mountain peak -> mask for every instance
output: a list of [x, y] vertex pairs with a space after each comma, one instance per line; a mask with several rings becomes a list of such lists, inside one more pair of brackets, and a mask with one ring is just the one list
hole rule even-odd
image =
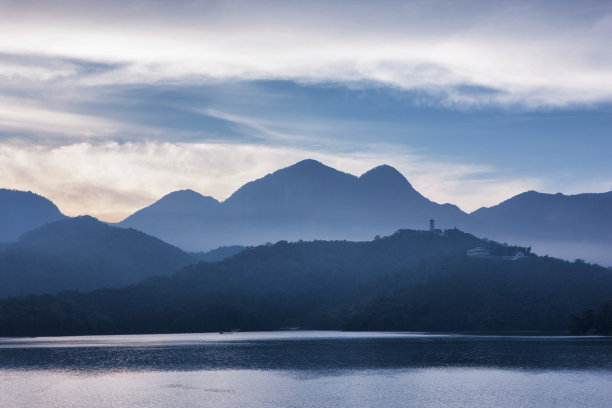
[[174, 191], [162, 197], [156, 204], [167, 201], [172, 201], [175, 205], [179, 203], [191, 203], [195, 201], [203, 203], [218, 203], [218, 201], [212, 197], [203, 195], [193, 190], [189, 189], [180, 190]]
[[409, 191], [419, 195], [409, 182], [398, 170], [391, 166], [384, 164], [372, 169], [366, 172], [359, 177], [359, 182], [365, 186], [369, 186], [378, 190], [385, 190], [389, 191], [396, 190]]
[[183, 190], [177, 190], [166, 195], [150, 206], [148, 207], [158, 212], [173, 213], [197, 213], [201, 211], [206, 211], [216, 207], [220, 203], [212, 197], [203, 195], [191, 189], [185, 189]]
[[44, 210], [53, 212], [59, 214], [63, 217], [55, 204], [45, 197], [30, 191], [25, 191], [10, 189], [0, 188], [0, 208], [3, 211], [12, 210], [14, 211], [21, 210], [25, 207], [30, 207], [37, 210]]
[[193, 190], [189, 189], [184, 189], [180, 190], [177, 190], [170, 193], [164, 196], [163, 198], [170, 197], [203, 197], [201, 194]]
[[371, 181], [382, 182], [380, 181], [401, 183], [411, 185], [408, 181], [398, 170], [393, 167], [386, 164], [384, 164], [371, 169], [363, 174], [358, 178], [363, 181]]
[[290, 201], [294, 205], [303, 206], [305, 202], [314, 202], [322, 198], [328, 198], [332, 195], [337, 195], [352, 187], [357, 178], [354, 176], [325, 165], [313, 159], [307, 159], [276, 171], [254, 181], [245, 184], [223, 203], [228, 206], [243, 205], [250, 207], [255, 203], [268, 207], [287, 206]]
[[46, 198], [34, 193], [24, 191], [5, 189], [0, 189], [0, 242], [5, 242], [16, 241], [20, 235], [28, 231], [50, 222], [66, 218], [52, 202]]
[[332, 173], [336, 173], [343, 174], [343, 172], [339, 171], [320, 162], [316, 160], [312, 159], [306, 159], [292, 165], [279, 170], [273, 174], [288, 174], [302, 176], [318, 176]]
[[[185, 219], [199, 220], [216, 213], [220, 205], [219, 201], [209, 196], [205, 196], [195, 191], [187, 189], [171, 192], [152, 204], [134, 213], [118, 224], [123, 227], [130, 227], [147, 232], [152, 235], [159, 236], [157, 228], [165, 229], [180, 230], [187, 227], [178, 220]], [[153, 228], [144, 228], [143, 225], [156, 225], [159, 227]], [[164, 236], [164, 239], [168, 241], [168, 237]], [[193, 224], [194, 220], [188, 223]]]
[[300, 161], [289, 167], [327, 167], [322, 163], [314, 159], [305, 159]]
[[44, 240], [48, 240], [52, 241], [59, 238], [65, 239], [67, 235], [71, 235], [80, 234], [93, 231], [95, 232], [107, 230], [111, 227], [93, 217], [88, 215], [73, 217], [48, 223], [36, 229], [27, 232], [21, 236], [19, 242], [23, 243]]
[[105, 224], [94, 217], [89, 215], [81, 215], [65, 220], [61, 220], [66, 223], [83, 224]]

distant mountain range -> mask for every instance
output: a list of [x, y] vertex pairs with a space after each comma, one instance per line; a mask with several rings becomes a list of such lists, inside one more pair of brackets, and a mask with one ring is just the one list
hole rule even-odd
[[[490, 239], [532, 246], [534, 252], [569, 259], [581, 258], [606, 265], [612, 265], [612, 192], [568, 196], [561, 194], [545, 194], [532, 191], [520, 194], [490, 208], [482, 208], [468, 215], [452, 204], [438, 204], [424, 197], [395, 169], [386, 165], [379, 166], [358, 177], [338, 171], [313, 160], [305, 160], [244, 185], [223, 203], [190, 190], [175, 191], [121, 221], [117, 226], [137, 229], [185, 250], [195, 252], [210, 250], [222, 246], [249, 246], [267, 242], [324, 239], [368, 240], [377, 235], [386, 236], [401, 228], [428, 229], [430, 219], [434, 219], [438, 228], [459, 228]], [[7, 220], [10, 227], [0, 233], [0, 242], [15, 241], [20, 234], [50, 221], [65, 218], [50, 201], [31, 193], [0, 190], [0, 220]]]
[[490, 208], [482, 208], [468, 215], [453, 205], [432, 202], [418, 193], [398, 171], [387, 165], [378, 166], [358, 177], [338, 171], [313, 160], [305, 160], [246, 184], [222, 203], [189, 190], [176, 191], [125, 219], [117, 225], [141, 230], [187, 250], [194, 251], [214, 248], [221, 245], [254, 245], [281, 240], [344, 239], [367, 240], [377, 235], [388, 235], [400, 228], [427, 229], [429, 219], [434, 219], [439, 228], [457, 227], [491, 239], [529, 245], [537, 252], [567, 259], [581, 258], [606, 265], [612, 265], [612, 193], [568, 195], [559, 194], [545, 194], [532, 191], [521, 194]]
[[[467, 214], [454, 205], [434, 203], [418, 193], [400, 173], [388, 166], [379, 166], [358, 177], [338, 171], [309, 159], [244, 185], [223, 203], [190, 190], [173, 192], [114, 226], [89, 217], [66, 218], [51, 201], [29, 192], [0, 189], [0, 335], [34, 335], [198, 331], [240, 329], [262, 330], [292, 327], [361, 330], [565, 330], [572, 314], [604, 305], [612, 299], [612, 270], [594, 265], [535, 256], [527, 249], [568, 258], [580, 257], [612, 266], [612, 193], [569, 195], [526, 192], [497, 205]], [[588, 332], [588, 312], [572, 320], [576, 332]], [[455, 226], [481, 236], [522, 244], [525, 248], [509, 246], [461, 232]], [[518, 261], [504, 261], [501, 256], [519, 252], [527, 255]], [[443, 231], [416, 231], [428, 228], [431, 217]], [[466, 255], [470, 253], [496, 253], [480, 258]]]
[[536, 252], [570, 260], [579, 258], [605, 265], [612, 266], [612, 192], [571, 195], [538, 193], [533, 190], [518, 195], [490, 208], [482, 208], [470, 214], [470, 223], [466, 228], [473, 233], [493, 239], [523, 244], [532, 246]]
[[554, 194], [545, 194], [532, 191], [527, 191], [490, 208], [480, 208], [471, 214], [475, 228], [490, 231], [490, 234], [498, 231], [510, 239], [530, 237], [535, 240], [546, 239], [554, 237], [560, 240], [578, 241], [583, 240], [599, 241], [612, 239], [612, 192], [596, 194], [582, 194], [567, 196], [560, 193]]
[[214, 248], [223, 245], [256, 245], [267, 241], [274, 242], [279, 240], [348, 239], [366, 240], [378, 235], [389, 235], [401, 227], [426, 228], [432, 216], [440, 225], [459, 226], [466, 224], [468, 216], [454, 205], [434, 203], [418, 193], [404, 177], [394, 168], [384, 165], [373, 169], [358, 177], [338, 171], [313, 160], [305, 160], [294, 165], [277, 171], [262, 178], [244, 185], [226, 200], [220, 203], [212, 198], [202, 196], [190, 190], [173, 192], [150, 206], [139, 211], [120, 222], [118, 226], [135, 228], [191, 251]]
[[[562, 331], [569, 328], [572, 315], [610, 300], [612, 292], [612, 273], [606, 268], [579, 262], [571, 262], [531, 255], [527, 249], [506, 246], [452, 229], [442, 234], [420, 231], [402, 230], [390, 236], [368, 242], [322, 241], [288, 243], [284, 241], [247, 249], [222, 262], [195, 264], [169, 276], [155, 277], [122, 289], [102, 289], [87, 293], [69, 292], [54, 296], [32, 296], [0, 300], [0, 336], [17, 336], [228, 331], [237, 328], [244, 330], [271, 330], [284, 328], [366, 330], [435, 331], [499, 330], [503, 331], [536, 330]], [[466, 256], [466, 250], [481, 246], [495, 256], [481, 258]], [[501, 255], [511, 255], [522, 251], [526, 256], [516, 261], [502, 260]]]

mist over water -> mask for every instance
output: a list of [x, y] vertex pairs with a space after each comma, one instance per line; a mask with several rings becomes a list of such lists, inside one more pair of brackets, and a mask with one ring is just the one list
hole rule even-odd
[[601, 337], [433, 335], [408, 333], [276, 332], [253, 333], [152, 335], [11, 339], [0, 339], [0, 396], [3, 407], [44, 406], [151, 406], [278, 407], [365, 406], [378, 407], [401, 406], [428, 407], [543, 407], [574, 406], [607, 407], [612, 397], [612, 338]]

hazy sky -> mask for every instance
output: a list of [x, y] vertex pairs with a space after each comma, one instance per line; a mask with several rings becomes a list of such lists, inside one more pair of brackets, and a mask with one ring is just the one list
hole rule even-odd
[[114, 222], [176, 189], [189, 188], [222, 200], [244, 183], [305, 158], [315, 158], [331, 166], [357, 175], [383, 162], [398, 168], [421, 193], [437, 202], [453, 202], [466, 211], [495, 204], [525, 190], [572, 193], [612, 191], [612, 2], [604, 1], [244, 1], [0, 1], [0, 187], [31, 190], [51, 198], [67, 215], [89, 214]]

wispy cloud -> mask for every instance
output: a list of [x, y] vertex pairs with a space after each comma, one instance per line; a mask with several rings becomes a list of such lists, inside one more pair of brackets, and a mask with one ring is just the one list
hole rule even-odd
[[[587, 130], [591, 117], [570, 123], [579, 130], [564, 133], [567, 121], [537, 123], [512, 116], [476, 124], [475, 117], [459, 118], [455, 112], [486, 110], [538, 113], [578, 107], [586, 109], [612, 103], [612, 6], [609, 2], [444, 0], [422, 1], [204, 1], [179, 1], [0, 0], [0, 181], [7, 187], [35, 190], [52, 198], [69, 214], [89, 213], [114, 221], [176, 189], [189, 187], [223, 200], [243, 183], [310, 156], [341, 170], [359, 174], [383, 162], [397, 167], [419, 191], [435, 201], [456, 203], [466, 210], [494, 204], [524, 190], [562, 186], [561, 191], [610, 190], [609, 164], [591, 166], [609, 144], [601, 133], [611, 121], [598, 117], [598, 131]], [[577, 172], [572, 185], [547, 182], [552, 170], [571, 162], [575, 154], [583, 154], [577, 167], [590, 167], [585, 173]], [[550, 146], [562, 147], [564, 141], [590, 135], [600, 146], [584, 151], [575, 142], [549, 155]], [[514, 172], [501, 167], [528, 156], [527, 170]], [[553, 157], [548, 166], [538, 167], [540, 157]], [[503, 141], [502, 148], [492, 148], [488, 140]], [[511, 151], [512, 157], [502, 160], [500, 151]], [[515, 149], [509, 142], [520, 140], [524, 144]], [[410, 109], [402, 101], [407, 94], [411, 99]], [[434, 106], [431, 112], [420, 108]]]
[[[35, 78], [72, 75], [83, 86], [170, 81], [197, 81], [267, 79], [288, 79], [302, 81], [377, 82], [405, 89], [418, 89], [430, 92], [445, 103], [461, 105], [500, 105], [517, 104], [530, 108], [595, 103], [612, 100], [612, 53], [608, 44], [612, 31], [612, 6], [604, 2], [565, 3], [561, 2], [488, 2], [470, 1], [398, 2], [278, 2], [274, 1], [226, 2], [134, 2], [131, 7], [118, 6], [117, 2], [74, 1], [46, 2], [4, 2], [0, 9], [0, 52], [41, 57], [37, 67], [31, 66], [20, 74]], [[50, 66], [48, 58], [53, 56], [112, 65], [114, 69], [83, 73]], [[0, 73], [20, 71], [13, 62], [0, 58]], [[466, 86], [492, 90], [488, 92], [466, 92]]]
[[261, 123], [261, 121], [256, 119], [223, 112], [216, 109], [201, 109], [195, 111], [205, 115], [226, 121], [242, 127], [246, 127], [248, 133], [252, 133], [254, 131], [268, 141], [274, 141], [283, 143], [294, 142], [298, 141], [299, 139], [306, 140], [310, 140], [307, 138], [298, 136], [294, 134], [292, 135], [277, 131]]
[[40, 135], [61, 135], [61, 137], [71, 136], [81, 138], [96, 137], [100, 138], [116, 132], [119, 124], [93, 116], [83, 115], [48, 109], [44, 107], [7, 100], [0, 99], [0, 131], [9, 132], [34, 132]]

